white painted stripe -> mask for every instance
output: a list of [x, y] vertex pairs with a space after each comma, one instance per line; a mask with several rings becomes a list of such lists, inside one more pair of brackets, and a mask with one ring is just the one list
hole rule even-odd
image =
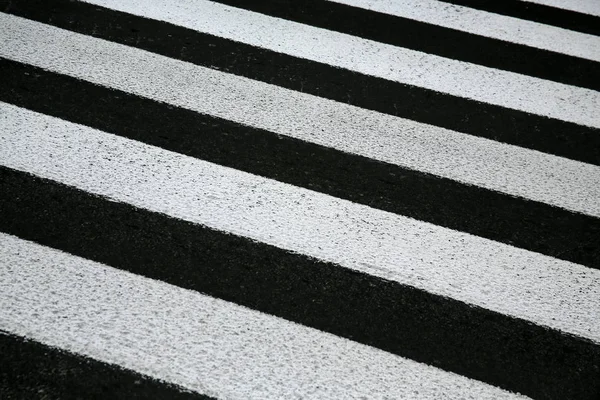
[[0, 149], [6, 149], [0, 158], [3, 165], [50, 179], [115, 200], [235, 234], [401, 283], [578, 335], [600, 342], [600, 271], [434, 225], [214, 164], [12, 106], [4, 105], [0, 109]]
[[548, 25], [483, 11], [434, 0], [329, 0], [339, 3], [387, 14], [411, 19], [444, 27], [487, 37], [515, 43], [596, 61], [600, 61], [600, 37], [588, 34], [581, 33]]
[[592, 15], [596, 16], [600, 16], [600, 1], [596, 0], [524, 0], [527, 2], [540, 4], [558, 8], [562, 9], [569, 10]]
[[153, 0], [150, 5], [147, 1], [131, 0], [88, 0], [87, 2], [145, 17], [169, 22], [178, 25], [267, 49], [387, 79], [475, 100], [600, 128], [600, 118], [597, 111], [600, 107], [600, 92], [576, 87], [441, 57], [343, 34], [202, 0]]
[[546, 203], [594, 216], [600, 216], [600, 167], [496, 142], [352, 106], [178, 61], [140, 50], [70, 32], [16, 17], [0, 14], [0, 55], [26, 63], [181, 107], [356, 154], [505, 193]]
[[0, 233], [0, 329], [102, 361], [115, 364], [222, 399], [344, 399], [359, 398], [402, 399], [526, 399], [495, 387], [300, 325], [195, 292], [125, 272]]

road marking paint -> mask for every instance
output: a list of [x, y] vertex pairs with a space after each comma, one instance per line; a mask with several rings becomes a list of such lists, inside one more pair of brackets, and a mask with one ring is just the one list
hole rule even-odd
[[189, 157], [5, 104], [1, 107], [0, 132], [0, 148], [7, 149], [0, 160], [5, 166], [59, 182], [118, 201], [249, 238], [431, 292], [600, 342], [600, 271], [496, 242], [372, 208]]

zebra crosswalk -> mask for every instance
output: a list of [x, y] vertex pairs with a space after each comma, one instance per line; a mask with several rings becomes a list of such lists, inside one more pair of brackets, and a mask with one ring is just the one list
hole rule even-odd
[[600, 396], [600, 68], [600, 38], [586, 21], [600, 22], [598, 10], [583, 1], [561, 6], [571, 22], [554, 23], [558, 5], [514, 0], [502, 8], [487, 2], [320, 0], [259, 2], [188, 0], [2, 0], [0, 4], [0, 238], [0, 356], [9, 368], [0, 372], [0, 398], [205, 398], [228, 399], [347, 398], [414, 399], [594, 399]]

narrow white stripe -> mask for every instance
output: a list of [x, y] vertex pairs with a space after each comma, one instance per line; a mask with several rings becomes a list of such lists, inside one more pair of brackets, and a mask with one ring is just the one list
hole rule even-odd
[[178, 25], [267, 49], [340, 67], [383, 78], [475, 100], [591, 126], [600, 127], [600, 119], [597, 112], [600, 107], [600, 92], [566, 85], [432, 55], [297, 23], [202, 0], [155, 0], [151, 2], [136, 0], [89, 0], [87, 2], [149, 18], [166, 21]]
[[8, 105], [2, 105], [0, 122], [0, 149], [6, 149], [1, 158], [3, 165], [57, 181], [112, 199], [246, 237], [422, 289], [588, 338], [600, 342], [600, 271], [437, 226], [217, 165]]
[[540, 4], [549, 6], [578, 12], [592, 15], [596, 16], [600, 16], [600, 1], [596, 0], [524, 0], [527, 2]]
[[419, 21], [492, 38], [570, 55], [600, 62], [600, 37], [568, 30], [552, 26], [451, 4], [434, 0], [330, 0], [335, 2]]
[[382, 351], [201, 294], [128, 273], [0, 233], [0, 328], [54, 346], [138, 371], [156, 378], [222, 399], [349, 399], [353, 398], [422, 399], [509, 399], [525, 398], [468, 378], [396, 356]]
[[69, 32], [16, 17], [0, 14], [0, 54], [6, 57], [167, 103], [352, 153], [513, 195], [523, 197], [591, 215], [600, 216], [600, 167], [561, 158], [375, 112], [182, 62], [143, 51]]

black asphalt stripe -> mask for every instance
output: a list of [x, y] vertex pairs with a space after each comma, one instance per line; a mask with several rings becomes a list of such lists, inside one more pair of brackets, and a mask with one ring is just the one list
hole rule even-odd
[[577, 86], [600, 90], [600, 63], [576, 57], [473, 34], [418, 21], [359, 8], [324, 0], [257, 0], [249, 2], [245, 0], [215, 0], [216, 2], [272, 16], [397, 46], [458, 60]]
[[6, 78], [0, 81], [0, 100], [22, 107], [187, 155], [370, 206], [530, 250], [595, 268], [600, 268], [600, 248], [597, 244], [600, 233], [600, 219], [443, 178], [321, 146], [146, 99], [11, 61], [0, 59], [0, 67]]
[[0, 0], [1, 7], [9, 13], [88, 35], [143, 49], [177, 59], [345, 103], [454, 130], [593, 164], [600, 165], [600, 129], [588, 127], [448, 95], [417, 87], [405, 85], [306, 60], [261, 49], [189, 30], [170, 24], [138, 17], [83, 3], [66, 0], [12, 0], [9, 5], [5, 0]]
[[64, 185], [0, 167], [0, 231], [134, 273], [200, 292], [394, 353], [539, 399], [596, 399], [600, 392], [600, 347], [587, 340], [538, 326], [531, 323], [419, 290], [244, 238], [220, 232], [121, 203], [110, 201]]
[[70, 353], [13, 335], [0, 332], [0, 398], [7, 400], [28, 399], [74, 399], [163, 399], [168, 400], [185, 399], [210, 400], [210, 397], [194, 393], [188, 392], [183, 389], [122, 368]]
[[555, 26], [571, 30], [594, 35], [600, 35], [600, 17], [577, 12], [529, 2], [521, 0], [440, 0], [449, 3], [517, 18], [524, 19]]

